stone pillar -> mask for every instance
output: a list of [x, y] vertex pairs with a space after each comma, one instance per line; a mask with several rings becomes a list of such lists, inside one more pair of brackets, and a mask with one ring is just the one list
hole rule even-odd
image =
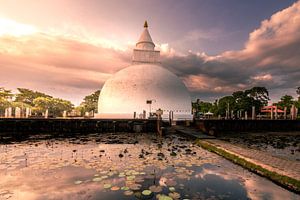
[[12, 108], [10, 106], [8, 109], [8, 118], [11, 118], [12, 116]]
[[45, 118], [48, 118], [48, 109], [46, 109], [45, 114]]
[[276, 104], [275, 111], [275, 119], [278, 119], [278, 108]]
[[20, 118], [21, 116], [21, 109], [18, 107], [16, 107], [15, 110], [15, 118]]
[[8, 108], [5, 108], [5, 118], [8, 118]]
[[294, 120], [295, 118], [295, 105], [292, 105], [290, 112], [291, 114], [291, 119]]
[[284, 107], [284, 119], [287, 119], [287, 107]]
[[273, 107], [271, 107], [271, 120], [273, 120]]
[[248, 118], [248, 115], [246, 110], [245, 112], [245, 120], [249, 119]]
[[143, 119], [146, 119], [146, 112], [147, 111], [143, 110]]
[[26, 107], [25, 116], [27, 119], [30, 115], [29, 116], [30, 113], [30, 108]]
[[133, 113], [133, 118], [136, 119], [136, 112]]
[[255, 116], [256, 118], [255, 113], [255, 106], [252, 106], [252, 120], [255, 120]]
[[233, 119], [233, 118], [234, 113], [232, 109], [231, 111], [231, 119]]
[[63, 111], [63, 118], [66, 118], [67, 116], [67, 111]]

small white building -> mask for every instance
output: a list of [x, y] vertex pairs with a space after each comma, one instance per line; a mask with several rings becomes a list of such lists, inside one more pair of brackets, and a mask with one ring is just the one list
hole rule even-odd
[[191, 108], [191, 99], [188, 91], [184, 84], [177, 76], [160, 65], [160, 52], [155, 50], [155, 46], [149, 33], [147, 23], [145, 21], [144, 30], [140, 37], [139, 41], [136, 43], [136, 47], [133, 51], [132, 65], [119, 71], [112, 77], [105, 82], [100, 94], [98, 104], [98, 112], [95, 116], [96, 118], [117, 119], [128, 119], [144, 117], [148, 118], [150, 112], [154, 113], [159, 109], [163, 110], [162, 118], [166, 120], [171, 116], [175, 120], [188, 120], [192, 119]]

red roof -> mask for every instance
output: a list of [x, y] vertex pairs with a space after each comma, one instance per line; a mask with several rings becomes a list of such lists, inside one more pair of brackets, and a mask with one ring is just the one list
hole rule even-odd
[[278, 108], [277, 106], [264, 106], [261, 110], [261, 112], [264, 112], [271, 113], [271, 109], [273, 109], [274, 114], [276, 111], [276, 107], [277, 107], [277, 113], [284, 113], [284, 111]]

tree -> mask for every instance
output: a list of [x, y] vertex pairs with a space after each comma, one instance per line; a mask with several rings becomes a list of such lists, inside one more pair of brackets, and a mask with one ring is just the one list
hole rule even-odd
[[33, 110], [37, 115], [41, 115], [43, 113], [48, 109], [49, 115], [52, 115], [53, 117], [62, 116], [63, 111], [71, 111], [73, 107], [73, 105], [70, 101], [64, 100], [58, 98], [46, 97], [37, 97], [37, 98], [33, 100], [34, 107]]
[[235, 100], [233, 96], [226, 96], [219, 99], [218, 104], [218, 106], [217, 113], [214, 114], [224, 116], [226, 115], [226, 111], [229, 109], [231, 110], [235, 108]]
[[17, 88], [19, 92], [16, 96], [15, 102], [22, 102], [32, 106], [34, 106], [34, 102], [33, 104], [34, 99], [38, 98], [39, 97], [52, 98], [52, 96], [36, 91], [31, 90], [29, 89], [21, 88]]
[[232, 94], [232, 96], [226, 96], [221, 98], [218, 103], [214, 105], [212, 109], [216, 115], [220, 115], [224, 116], [226, 114], [226, 110], [233, 111], [235, 114], [238, 110], [239, 111], [251, 113], [252, 107], [254, 105], [256, 110], [256, 114], [259, 112], [262, 106], [267, 105], [269, 99], [269, 95], [268, 90], [264, 87], [253, 87], [253, 88], [243, 91], [237, 91]]
[[13, 95], [10, 90], [6, 90], [5, 88], [1, 87], [0, 88], [0, 115], [3, 115], [5, 108], [9, 107], [10, 105], [11, 107], [11, 103], [10, 101], [13, 96]]
[[261, 102], [262, 105], [265, 106], [268, 104], [268, 100], [270, 100], [269, 98], [269, 94], [268, 90], [264, 87], [254, 87], [250, 89], [245, 91], [246, 95], [250, 97], [254, 98], [255, 101], [257, 101]]
[[300, 87], [298, 87], [296, 91], [296, 92], [298, 96], [298, 100], [300, 103]]
[[100, 90], [98, 90], [93, 93], [84, 97], [83, 101], [80, 105], [81, 109], [80, 108], [81, 112], [82, 113], [94, 111], [94, 113], [97, 113], [98, 111], [97, 109], [98, 105], [98, 101], [100, 93]]
[[281, 97], [281, 99], [277, 104], [277, 106], [279, 106], [283, 109], [285, 107], [287, 107], [288, 112], [289, 111], [291, 107], [294, 103], [293, 97], [290, 95], [285, 95]]
[[255, 101], [253, 97], [247, 95], [249, 94], [245, 91], [236, 91], [238, 92], [234, 92], [233, 95], [232, 95], [235, 101], [235, 107], [233, 108], [234, 112], [241, 111], [250, 111], [255, 104]]
[[196, 99], [198, 100], [196, 102], [192, 102], [192, 106], [194, 110], [195, 109], [196, 112], [206, 113], [210, 111], [212, 111], [213, 105], [212, 103], [208, 102], [200, 101], [200, 99]]

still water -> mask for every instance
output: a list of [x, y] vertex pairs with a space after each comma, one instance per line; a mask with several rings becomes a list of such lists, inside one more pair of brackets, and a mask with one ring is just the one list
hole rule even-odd
[[31, 139], [20, 142], [0, 145], [0, 199], [42, 200], [47, 199], [97, 199], [101, 200], [140, 199], [157, 199], [161, 200], [194, 199], [300, 199], [297, 195], [286, 190], [263, 178], [256, 175], [222, 158], [195, 145], [191, 141], [176, 135], [172, 135], [159, 139], [155, 135], [127, 133], [105, 134], [59, 139]]

